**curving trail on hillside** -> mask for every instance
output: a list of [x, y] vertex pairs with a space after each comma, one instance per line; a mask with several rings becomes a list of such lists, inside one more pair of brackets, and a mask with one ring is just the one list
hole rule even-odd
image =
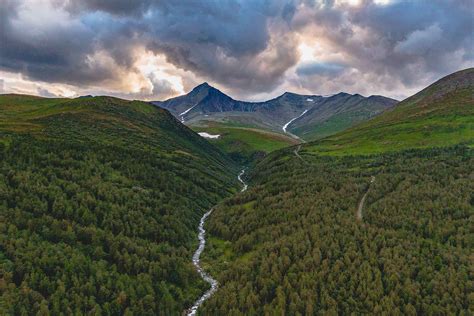
[[[211, 288], [204, 293], [194, 304], [191, 308], [186, 311], [187, 316], [192, 316], [196, 315], [198, 308], [202, 305], [204, 301], [211, 297], [218, 288], [218, 282], [213, 278], [208, 273], [204, 271], [200, 264], [200, 257], [205, 247], [206, 242], [205, 235], [206, 232], [204, 228], [205, 221], [209, 217], [213, 210], [213, 208], [206, 213], [202, 216], [198, 228], [199, 233], [198, 234], [199, 245], [193, 256], [192, 260], [193, 264], [203, 280], [210, 284]], [[240, 192], [244, 192], [249, 186], [241, 179], [245, 172], [244, 168], [239, 174], [237, 178], [242, 183], [243, 187]]]
[[362, 221], [363, 217], [363, 207], [367, 196], [370, 190], [370, 188], [371, 184], [375, 181], [375, 177], [373, 176], [372, 175], [371, 180], [369, 186], [369, 187], [366, 192], [363, 196], [359, 203], [356, 216], [357, 216], [357, 220], [358, 220]]
[[301, 145], [299, 145], [294, 151], [294, 153], [296, 156], [298, 158], [304, 162], [305, 162], [301, 156], [300, 157], [299, 152], [301, 149]]

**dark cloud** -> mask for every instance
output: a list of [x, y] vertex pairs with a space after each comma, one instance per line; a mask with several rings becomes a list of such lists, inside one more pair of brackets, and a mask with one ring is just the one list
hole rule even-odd
[[[186, 2], [168, 6], [166, 11], [156, 10], [147, 17], [147, 24], [150, 28], [151, 37], [149, 48], [155, 51], [165, 53], [169, 61], [181, 68], [190, 70], [203, 77], [229, 86], [234, 90], [245, 89], [251, 92], [271, 89], [279, 83], [285, 71], [297, 62], [297, 54], [292, 37], [289, 33], [287, 23], [293, 14], [294, 8], [290, 3], [257, 1], [218, 1], [214, 2], [205, 2], [191, 7]], [[271, 30], [268, 25], [273, 17], [275, 28]], [[285, 42], [275, 37], [285, 38]]]
[[[22, 73], [30, 78], [42, 81], [84, 85], [97, 84], [120, 77], [119, 67], [134, 72], [134, 48], [144, 46], [156, 53], [164, 53], [170, 62], [180, 68], [194, 72], [198, 75], [223, 84], [237, 84], [236, 88], [255, 90], [270, 89], [280, 82], [283, 73], [297, 61], [297, 54], [292, 46], [273, 38], [268, 23], [272, 19], [287, 26], [296, 9], [289, 1], [191, 1], [101, 1], [95, 0], [67, 1], [53, 0], [52, 8], [66, 13], [65, 22], [41, 32], [40, 36], [29, 36], [30, 26], [18, 27], [17, 19], [18, 6], [13, 10], [7, 7], [2, 30], [3, 47], [0, 53], [0, 67], [5, 70]], [[291, 40], [290, 35], [286, 32], [276, 35]], [[45, 20], [44, 25], [55, 24], [49, 20]], [[10, 1], [0, 7], [12, 6]], [[269, 49], [275, 53], [264, 54]], [[279, 63], [275, 64], [275, 58], [279, 58]]]
[[72, 13], [94, 12], [98, 11], [105, 12], [112, 14], [125, 16], [134, 15], [141, 15], [145, 12], [152, 6], [155, 1], [147, 0], [69, 0], [65, 1], [55, 0], [57, 5], [61, 5], [67, 10]]
[[[111, 77], [114, 73], [113, 69], [91, 64], [88, 57], [94, 54], [99, 47], [94, 41], [95, 33], [90, 29], [75, 23], [63, 24], [58, 21], [43, 21], [48, 27], [44, 29], [36, 29], [38, 25], [33, 22], [22, 20], [18, 15], [19, 5], [12, 7], [7, 0], [6, 5], [2, 2], [0, 7], [9, 14], [2, 14], [2, 22], [1, 35], [2, 45], [0, 51], [0, 68], [8, 71], [19, 72], [31, 78], [49, 82], [61, 82], [75, 84], [81, 84], [99, 82]], [[52, 20], [58, 17], [51, 16]]]
[[[40, 3], [32, 0], [3, 0], [0, 4], [0, 70], [23, 74], [26, 78], [45, 82], [64, 83], [85, 88], [89, 86], [119, 86], [128, 80], [127, 74], [141, 74], [137, 66], [137, 48], [146, 49], [156, 54], [164, 54], [167, 60], [183, 72], [191, 72], [192, 78], [183, 78], [183, 82], [193, 82], [196, 78], [216, 83], [237, 94], [269, 93], [280, 86], [298, 82], [298, 87], [313, 89], [313, 77], [331, 79], [342, 91], [369, 80], [368, 86], [388, 91], [402, 87], [421, 86], [441, 76], [473, 63], [473, 1], [462, 0], [404, 1], [392, 0], [388, 5], [377, 5], [369, 0], [362, 0], [359, 6], [340, 5], [340, 1], [280, 0], [211, 0], [207, 1], [185, 0], [52, 0]], [[298, 44], [308, 39], [329, 45], [328, 58], [320, 54], [317, 60], [300, 64]], [[177, 92], [162, 78], [158, 79], [147, 74], [148, 86], [134, 94], [159, 96]], [[364, 75], [359, 81], [352, 78], [354, 74]]]
[[295, 26], [300, 29], [311, 27], [316, 34], [331, 42], [337, 52], [350, 60], [351, 66], [363, 73], [374, 74], [381, 76], [390, 74], [394, 81], [399, 80], [407, 87], [417, 84], [429, 82], [441, 76], [459, 69], [463, 63], [472, 63], [472, 59], [465, 53], [473, 50], [474, 35], [472, 31], [474, 27], [473, 5], [472, 1], [455, 0], [412, 1], [399, 1], [395, 0], [386, 5], [377, 5], [369, 1], [365, 1], [359, 6], [340, 8], [333, 3], [316, 9], [309, 15], [295, 22]]

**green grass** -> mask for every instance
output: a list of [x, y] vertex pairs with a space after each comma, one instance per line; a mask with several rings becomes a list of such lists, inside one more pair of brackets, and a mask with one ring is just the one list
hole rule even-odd
[[210, 139], [209, 141], [217, 146], [236, 160], [241, 162], [246, 163], [253, 159], [262, 153], [267, 153], [296, 144], [298, 141], [288, 136], [255, 128], [241, 127], [240, 126], [209, 122], [206, 127], [200, 126], [192, 126], [191, 128], [197, 132], [206, 132], [210, 134], [217, 134], [221, 135], [217, 140]]
[[348, 112], [350, 113], [345, 113], [337, 114], [333, 116], [326, 121], [301, 127], [292, 130], [290, 131], [296, 135], [298, 135], [306, 140], [315, 140], [323, 138], [332, 135], [349, 128], [355, 125], [368, 119], [368, 114], [362, 112], [358, 113]]
[[229, 263], [235, 259], [235, 255], [232, 249], [232, 243], [226, 240], [212, 236], [206, 236], [206, 246], [205, 250], [202, 255], [201, 264], [204, 270], [214, 276], [215, 276], [229, 269]]
[[421, 148], [440, 147], [461, 144], [471, 145], [474, 141], [474, 102], [472, 96], [472, 88], [456, 90], [438, 98], [424, 92], [421, 97], [411, 98], [401, 103], [393, 110], [385, 113], [367, 122], [333, 136], [309, 144], [303, 149], [308, 153], [332, 155], [345, 155], [368, 154], [396, 151], [412, 148]]
[[[218, 157], [223, 157], [223, 153], [211, 146], [203, 138], [197, 137], [187, 128], [178, 123], [168, 112], [148, 103], [139, 101], [129, 101], [111, 97], [91, 97], [71, 99], [59, 99], [41, 98], [32, 96], [7, 94], [8, 95], [0, 95], [0, 142], [8, 145], [10, 136], [17, 134], [30, 134], [43, 139], [64, 139], [112, 145], [126, 146], [154, 151], [158, 149], [161, 154], [176, 155], [188, 154], [189, 150], [181, 150], [185, 148], [191, 148], [197, 152]], [[177, 138], [176, 134], [182, 136]]]
[[217, 276], [225, 271], [229, 270], [229, 265], [234, 263], [241, 264], [246, 264], [250, 262], [250, 261], [257, 251], [256, 250], [252, 250], [243, 254], [236, 255], [233, 249], [233, 245], [231, 241], [226, 240], [213, 236], [208, 236], [206, 242], [206, 249], [203, 254], [202, 261], [202, 266], [204, 270], [209, 272], [212, 276]]

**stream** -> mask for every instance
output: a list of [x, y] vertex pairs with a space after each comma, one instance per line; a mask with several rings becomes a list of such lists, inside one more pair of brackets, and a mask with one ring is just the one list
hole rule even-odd
[[[197, 249], [193, 255], [192, 260], [193, 264], [203, 280], [210, 284], [210, 289], [205, 292], [194, 304], [186, 313], [188, 316], [192, 316], [196, 315], [198, 308], [202, 305], [204, 301], [211, 297], [218, 288], [218, 282], [213, 278], [208, 273], [204, 271], [200, 264], [200, 257], [205, 247], [206, 242], [204, 225], [206, 220], [212, 212], [213, 208], [206, 213], [201, 217], [198, 229], [199, 233], [198, 234], [199, 245]], [[241, 192], [247, 190], [248, 186], [242, 179], [242, 177], [245, 173], [245, 169], [242, 169], [237, 178], [243, 186]]]

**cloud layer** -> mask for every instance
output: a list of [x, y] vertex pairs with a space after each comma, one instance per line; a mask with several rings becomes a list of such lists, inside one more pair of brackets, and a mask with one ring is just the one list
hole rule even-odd
[[206, 1], [186, 0], [179, 1], [165, 0], [5, 0], [0, 3], [0, 75], [4, 92], [28, 92], [45, 95], [111, 94], [127, 98], [161, 99], [185, 92], [202, 81], [208, 81], [227, 92], [244, 99], [258, 99], [276, 95], [286, 90], [304, 93], [331, 93], [341, 91], [366, 94], [382, 94], [398, 98], [403, 98], [442, 76], [454, 71], [474, 65], [473, 4], [468, 0], [405, 1], [336, 0], [316, 1], [292, 0], [210, 0]]

